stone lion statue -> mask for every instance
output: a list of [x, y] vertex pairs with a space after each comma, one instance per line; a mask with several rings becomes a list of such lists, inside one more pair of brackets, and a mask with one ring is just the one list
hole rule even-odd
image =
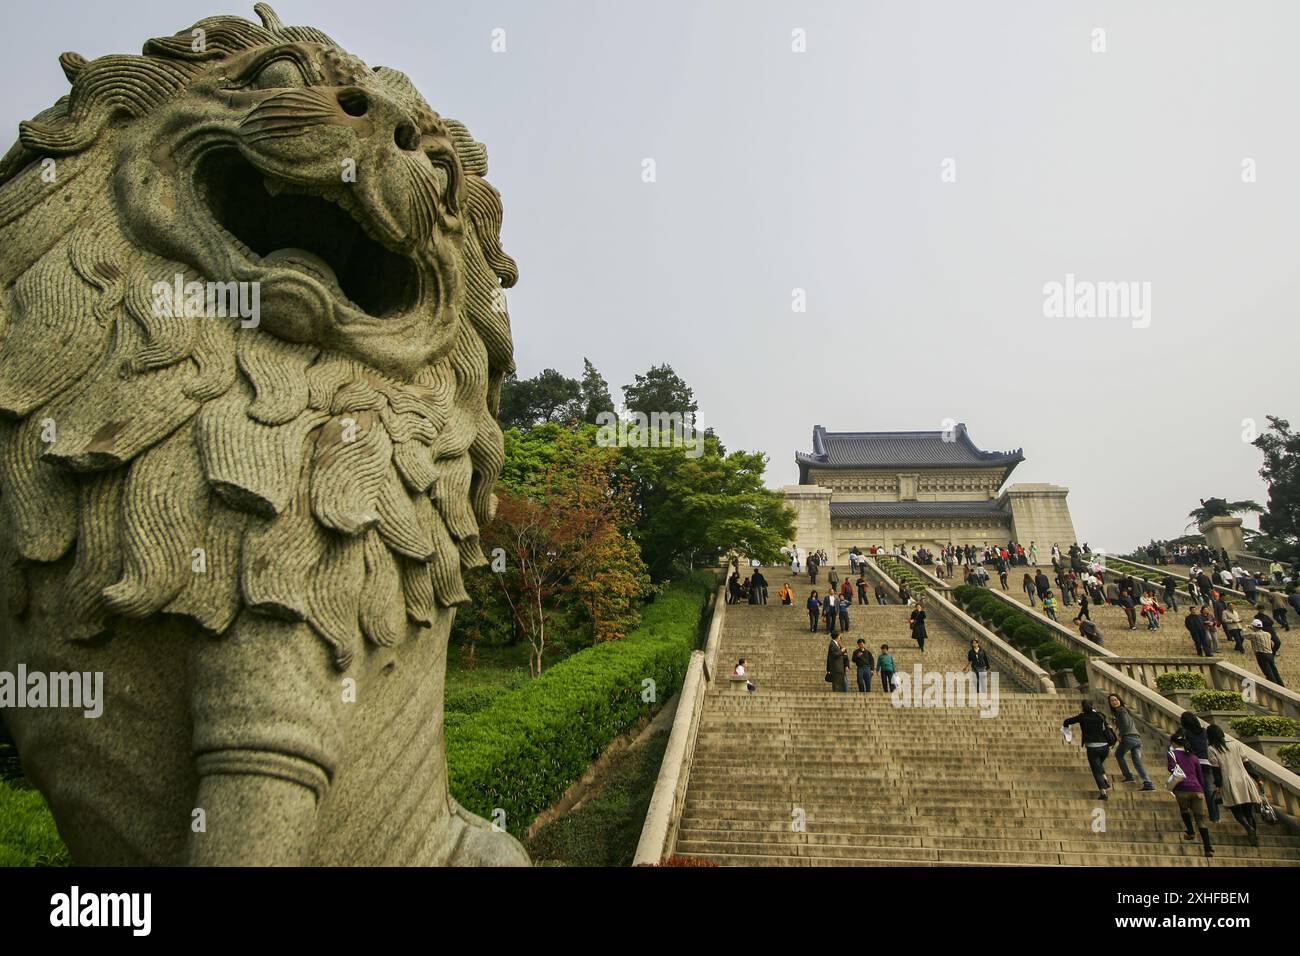
[[259, 24], [224, 15], [145, 44], [142, 55], [60, 58], [71, 92], [27, 123], [0, 165], [0, 670], [104, 676], [102, 717], [65, 707], [9, 708], [5, 714], [28, 776], [43, 793], [78, 864], [526, 864], [522, 845], [461, 808], [448, 794], [443, 737], [443, 687], [448, 633], [457, 606], [467, 602], [461, 570], [483, 564], [478, 527], [492, 518], [504, 447], [496, 415], [502, 377], [513, 369], [511, 335], [501, 291], [516, 281], [515, 263], [499, 248], [500, 197], [485, 180], [486, 153], [460, 123], [435, 114], [401, 71], [366, 65], [313, 28], [286, 26], [262, 3]]

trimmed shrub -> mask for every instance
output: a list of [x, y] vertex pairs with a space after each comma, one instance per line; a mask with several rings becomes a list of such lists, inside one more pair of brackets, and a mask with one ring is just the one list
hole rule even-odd
[[1157, 688], [1164, 694], [1174, 690], [1197, 690], [1206, 688], [1206, 681], [1203, 673], [1188, 671], [1172, 671], [1158, 675], [1156, 679]]
[[1087, 655], [1079, 654], [1079, 659], [1073, 667], [1073, 672], [1078, 683], [1082, 686], [1089, 684], [1089, 678], [1087, 662]]
[[1191, 695], [1191, 708], [1195, 711], [1216, 711], [1239, 710], [1244, 707], [1242, 695], [1237, 692], [1214, 690], [1204, 690]]
[[1230, 721], [1230, 728], [1233, 734], [1238, 737], [1294, 737], [1297, 731], [1297, 722], [1291, 718], [1276, 716], [1251, 716], [1236, 718]]
[[1086, 659], [1078, 652], [1060, 645], [1056, 645], [1059, 649], [1052, 652], [1048, 659], [1051, 670], [1055, 671], [1073, 669], [1077, 663]]
[[1288, 769], [1296, 773], [1300, 773], [1300, 743], [1288, 744], [1279, 747], [1278, 754], [1281, 763]]
[[449, 714], [468, 714], [475, 713], [493, 704], [501, 695], [501, 691], [484, 688], [471, 688], [459, 692], [448, 697], [445, 704], [445, 711]]
[[1034, 652], [1039, 661], [1045, 664], [1050, 663], [1050, 658], [1059, 651], [1064, 649], [1058, 644], [1050, 639], [1034, 647]]
[[1018, 633], [1021, 640], [1026, 648], [1039, 648], [1049, 643], [1055, 643], [1051, 632], [1044, 626], [1030, 619], [1025, 626], [1021, 627]]
[[1032, 622], [1021, 619], [1006, 623], [1002, 629], [1004, 636], [1016, 647], [1022, 649], [1032, 645], [1028, 638], [1034, 626]]
[[991, 607], [987, 613], [987, 617], [999, 627], [1013, 619], [1018, 619], [1020, 616], [1016, 610], [998, 601], [995, 606]]
[[[503, 809], [508, 830], [522, 836], [538, 813], [556, 801], [614, 739], [680, 688], [696, 637], [701, 611], [714, 582], [705, 574], [674, 583], [644, 609], [640, 625], [621, 640], [607, 642], [573, 654], [518, 690], [500, 695], [488, 706], [446, 723], [448, 775], [451, 794], [472, 812], [490, 818], [497, 807]], [[654, 680], [654, 701], [642, 700], [646, 679]]]

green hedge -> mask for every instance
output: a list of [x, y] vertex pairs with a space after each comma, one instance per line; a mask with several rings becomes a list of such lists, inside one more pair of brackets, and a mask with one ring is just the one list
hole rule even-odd
[[906, 583], [914, 596], [924, 594], [929, 585], [909, 568], [891, 556], [885, 556], [877, 555], [876, 559], [877, 565], [898, 584]]
[[1236, 718], [1230, 721], [1230, 728], [1233, 734], [1238, 737], [1291, 737], [1296, 735], [1297, 721], [1291, 718], [1276, 716], [1252, 716]]
[[1282, 745], [1278, 751], [1279, 759], [1283, 766], [1295, 773], [1300, 773], [1300, 743]]
[[1237, 692], [1214, 690], [1204, 690], [1191, 695], [1191, 706], [1193, 711], [1226, 711], [1243, 709], [1244, 705], [1242, 695]]
[[952, 590], [954, 597], [969, 613], [986, 621], [1016, 648], [1022, 651], [1033, 651], [1039, 662], [1052, 671], [1071, 670], [1080, 685], [1088, 683], [1087, 656], [1075, 649], [1058, 643], [1049, 629], [1026, 611], [996, 597], [986, 589], [972, 585], [961, 585]]
[[[621, 640], [605, 643], [574, 654], [518, 690], [500, 695], [491, 705], [448, 721], [445, 734], [451, 794], [471, 811], [490, 819], [496, 808], [504, 809], [506, 829], [522, 836], [538, 813], [553, 804], [617, 736], [632, 727], [639, 718], [662, 705], [681, 685], [698, 630], [702, 606], [713, 586], [712, 576], [700, 575], [672, 584], [645, 609], [640, 625]], [[655, 681], [654, 701], [643, 700], [646, 679]]]
[[1206, 688], [1206, 681], [1203, 673], [1189, 671], [1170, 671], [1156, 676], [1156, 684], [1159, 691], [1166, 693], [1176, 690], [1197, 690]]
[[445, 710], [447, 714], [467, 714], [476, 713], [497, 702], [503, 694], [500, 690], [485, 688], [470, 688], [456, 693], [447, 697], [445, 704]]

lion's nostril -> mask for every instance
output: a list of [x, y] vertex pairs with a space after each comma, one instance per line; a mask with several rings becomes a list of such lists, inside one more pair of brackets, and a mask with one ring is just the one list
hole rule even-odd
[[394, 141], [399, 148], [408, 151], [414, 151], [420, 147], [421, 137], [419, 129], [412, 123], [403, 122], [398, 125], [394, 132]]
[[365, 93], [359, 89], [353, 87], [340, 90], [337, 95], [338, 102], [343, 110], [349, 115], [356, 117], [364, 116], [368, 110], [369, 103]]

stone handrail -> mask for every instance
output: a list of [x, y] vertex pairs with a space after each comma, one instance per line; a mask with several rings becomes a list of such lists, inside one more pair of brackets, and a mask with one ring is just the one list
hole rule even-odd
[[702, 713], [705, 693], [712, 679], [726, 608], [726, 585], [724, 581], [713, 597], [709, 629], [704, 650], [693, 651], [679, 695], [672, 727], [632, 865], [656, 865], [672, 853], [682, 812], [692, 758]]
[[1256, 703], [1277, 715], [1290, 717], [1300, 720], [1300, 695], [1259, 675], [1254, 674], [1226, 660], [1218, 660], [1216, 664], [1216, 671], [1229, 673], [1228, 683], [1235, 684], [1235, 689], [1241, 689], [1248, 680], [1253, 682]]
[[1161, 674], [1174, 671], [1186, 671], [1203, 674], [1206, 678], [1207, 689], [1241, 692], [1248, 681], [1253, 683], [1254, 704], [1272, 714], [1300, 720], [1300, 694], [1275, 684], [1236, 665], [1217, 658], [1135, 657], [1114, 657], [1107, 662], [1159, 694], [1155, 679]]
[[[1056, 694], [1057, 690], [1050, 674], [995, 633], [986, 628], [944, 597], [939, 590], [930, 590], [924, 597], [926, 605], [938, 612], [947, 624], [968, 640], [975, 638], [980, 640], [991, 660], [1001, 671], [1009, 674], [1022, 686], [1034, 692]], [[899, 589], [895, 581], [868, 556], [865, 563], [896, 597]]]
[[[1112, 692], [1119, 695], [1133, 713], [1147, 724], [1169, 735], [1179, 728], [1182, 709], [1157, 691], [1125, 673], [1113, 661], [1092, 656], [1088, 661], [1090, 691], [1103, 699]], [[1300, 776], [1256, 751], [1251, 751], [1250, 761], [1263, 777], [1265, 791], [1270, 801], [1278, 811], [1292, 817], [1300, 816]], [[1225, 735], [1235, 740], [1230, 733]]]
[[[1170, 565], [1162, 569], [1124, 558], [1115, 557], [1114, 560], [1146, 573], [1139, 577], [1155, 585], [1154, 589], [1158, 594], [1163, 593], [1162, 583], [1166, 576], [1172, 576], [1182, 588], [1182, 594], [1191, 600], [1186, 588], [1188, 580], [1187, 572], [1191, 567], [1186, 565]], [[1214, 581], [1215, 590], [1236, 600], [1249, 603], [1244, 592], [1224, 586]], [[1107, 575], [1117, 578], [1123, 576], [1111, 568], [1108, 562], [1111, 556], [1100, 554], [1103, 570], [1103, 580], [1108, 580]], [[1090, 568], [1092, 562], [1089, 558], [1084, 560]], [[1179, 568], [1185, 569], [1181, 573], [1177, 573]], [[1099, 556], [1095, 551], [1091, 557]]]
[[[722, 624], [726, 603], [726, 579], [713, 598], [713, 605], [710, 611], [710, 624], [703, 651], [704, 676], [710, 684], [714, 678], [721, 638]], [[720, 605], [724, 610], [719, 610]]]
[[1057, 694], [1057, 688], [1050, 674], [1043, 668], [995, 633], [976, 621], [938, 592], [927, 592], [924, 600], [927, 607], [938, 611], [940, 617], [967, 640], [978, 639], [996, 665], [1005, 673], [1010, 673], [1017, 683], [1031, 691], [1047, 694]]
[[[1244, 552], [1229, 552], [1229, 556], [1232, 561], [1247, 570], [1260, 573], [1270, 580], [1269, 571], [1274, 559]], [[1286, 562], [1279, 562], [1285, 571], [1294, 573], [1294, 568]]]
[[1057, 621], [1053, 621], [1037, 608], [1030, 608], [997, 589], [985, 588], [988, 593], [1016, 609], [1033, 617], [1036, 622], [1046, 626], [1053, 636], [1067, 646], [1088, 656], [1114, 657], [1114, 652], [1077, 634]]

